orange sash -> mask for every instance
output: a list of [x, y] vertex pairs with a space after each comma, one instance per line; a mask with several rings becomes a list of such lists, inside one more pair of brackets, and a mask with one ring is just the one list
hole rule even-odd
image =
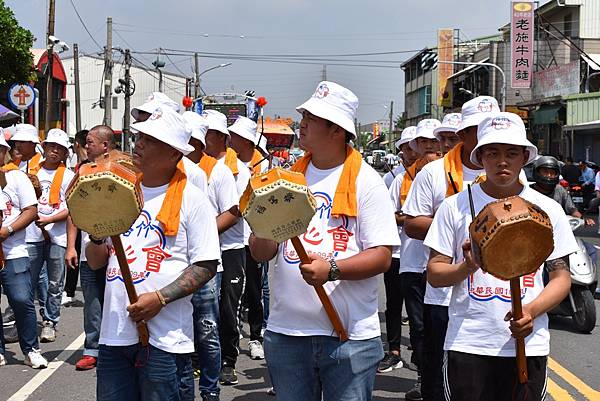
[[66, 170], [66, 167], [64, 163], [61, 163], [57, 169], [54, 175], [50, 188], [50, 192], [48, 202], [51, 205], [58, 205], [60, 202], [60, 192], [64, 175]]
[[237, 154], [233, 149], [228, 147], [227, 150], [224, 162], [227, 167], [229, 167], [235, 177], [239, 172], [237, 163], [238, 157], [237, 159]]
[[218, 160], [211, 156], [205, 153], [200, 160], [198, 164], [199, 167], [205, 172], [207, 176], [207, 180], [209, 180], [213, 169], [217, 163], [219, 161]]
[[254, 148], [254, 152], [249, 166], [251, 168], [252, 172], [253, 175], [261, 173], [261, 163], [264, 158], [260, 152]]
[[[462, 191], [463, 187], [463, 170], [461, 156], [463, 147], [463, 143], [459, 143], [450, 150], [444, 157], [444, 162], [445, 178], [447, 185], [446, 197], [448, 197]], [[456, 192], [452, 183], [453, 181], [456, 188]], [[450, 180], [450, 176], [452, 176], [452, 181]]]
[[400, 193], [400, 197], [401, 205], [405, 203], [407, 197], [413, 181], [417, 173], [417, 164], [420, 159], [414, 163], [410, 166], [409, 166], [404, 174], [402, 181]]
[[170, 236], [176, 235], [178, 231], [180, 220], [180, 214], [183, 196], [183, 192], [185, 188], [187, 180], [183, 160], [180, 160], [177, 165], [177, 168], [168, 185], [167, 191], [159, 212], [156, 219], [163, 225], [165, 231], [165, 235]]
[[[40, 168], [40, 161], [42, 156], [40, 153], [36, 153], [28, 162], [28, 171], [25, 172], [36, 175]], [[6, 164], [3, 168], [6, 171], [12, 170], [15, 166], [18, 170], [22, 159], [17, 159]]]
[[[356, 186], [356, 182], [362, 163], [362, 158], [360, 153], [348, 145], [346, 145], [346, 156], [340, 178], [334, 196], [332, 210], [332, 215], [337, 216], [344, 215], [348, 217], [356, 217], [358, 208], [357, 203]], [[292, 167], [291, 170], [305, 174], [312, 157], [311, 153], [307, 153], [304, 157], [300, 158]]]

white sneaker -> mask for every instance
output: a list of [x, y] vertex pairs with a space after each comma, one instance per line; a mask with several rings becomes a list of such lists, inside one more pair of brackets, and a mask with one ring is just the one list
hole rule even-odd
[[39, 350], [33, 350], [28, 353], [25, 358], [24, 363], [29, 366], [30, 366], [34, 369], [40, 369], [45, 368], [48, 366], [48, 362], [41, 354]]
[[56, 335], [54, 326], [52, 322], [46, 321], [43, 324], [43, 325], [40, 337], [40, 341], [45, 343], [46, 342], [54, 342], [56, 338]]
[[2, 366], [6, 365], [6, 360], [3, 354], [0, 354], [0, 366]]
[[61, 300], [61, 305], [64, 306], [65, 306], [73, 302], [73, 297], [71, 297], [67, 296], [66, 292], [63, 292]]
[[264, 359], [264, 351], [261, 343], [257, 340], [253, 340], [248, 343], [250, 354], [251, 359], [258, 360]]

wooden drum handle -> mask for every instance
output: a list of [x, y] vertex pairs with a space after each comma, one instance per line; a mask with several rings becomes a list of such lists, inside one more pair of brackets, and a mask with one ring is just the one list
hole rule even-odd
[[[339, 337], [341, 341], [346, 341], [349, 337], [334, 306], [322, 286], [320, 285], [314, 287], [316, 292], [326, 312], [328, 317]], [[300, 259], [303, 264], [309, 264], [311, 261], [303, 245], [298, 237], [292, 237], [291, 241]]]
[[[129, 301], [132, 305], [137, 302], [138, 298], [132, 278], [130, 270], [124, 250], [119, 234], [115, 236], [111, 236], [112, 241], [118, 261], [121, 273], [126, 289]], [[149, 342], [149, 334], [147, 324], [143, 321], [137, 323], [137, 328], [141, 344], [146, 347]]]
[[[528, 376], [527, 363], [525, 349], [525, 343], [524, 338], [516, 338], [516, 355], [518, 379], [521, 384], [524, 384], [528, 382]], [[510, 280], [513, 319], [517, 320], [521, 319], [523, 315], [522, 311], [520, 278], [514, 278]]]

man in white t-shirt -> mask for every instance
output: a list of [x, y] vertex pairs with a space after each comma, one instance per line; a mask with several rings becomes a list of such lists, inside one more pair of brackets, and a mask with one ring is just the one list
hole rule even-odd
[[[445, 154], [444, 158], [430, 163], [416, 176], [406, 201], [402, 209], [406, 216], [405, 227], [406, 234], [416, 240], [423, 240], [438, 208], [446, 197], [453, 195], [463, 189], [484, 171], [470, 161], [470, 154], [477, 143], [477, 125], [490, 114], [500, 111], [496, 99], [488, 96], [480, 96], [465, 103], [462, 107], [461, 119], [454, 118], [438, 128], [433, 132], [437, 137], [442, 138], [441, 128], [449, 131], [458, 120], [459, 125], [454, 127], [461, 141], [459, 145], [454, 147]], [[427, 285], [424, 298], [424, 339], [422, 371], [422, 395], [425, 401], [444, 401], [442, 367], [444, 351], [443, 347], [448, 320], [448, 306], [450, 298], [450, 288], [435, 288]], [[445, 120], [451, 119], [446, 115]]]
[[[545, 398], [547, 358], [549, 351], [549, 337], [547, 312], [566, 297], [570, 288], [569, 255], [578, 250], [571, 228], [560, 205], [553, 200], [521, 183], [518, 177], [522, 167], [536, 158], [537, 148], [527, 140], [525, 127], [520, 117], [512, 113], [495, 113], [485, 118], [478, 126], [478, 143], [469, 156], [471, 163], [484, 167], [487, 180], [472, 187], [472, 200], [475, 214], [479, 213], [488, 203], [504, 198], [517, 195], [535, 204], [547, 213], [552, 225], [555, 248], [544, 264], [536, 272], [521, 278], [523, 316], [519, 319], [513, 318], [511, 310], [510, 283], [482, 271], [473, 259], [469, 237], [469, 225], [472, 221], [468, 190], [446, 199], [438, 209], [425, 239], [425, 244], [432, 249], [428, 265], [428, 281], [435, 287], [452, 287], [449, 309], [449, 323], [445, 341], [444, 382], [446, 399], [451, 401], [500, 400], [539, 401]], [[518, 384], [515, 338], [525, 338], [529, 382]], [[549, 272], [550, 281], [545, 287], [542, 277], [544, 268]]]
[[[378, 372], [383, 373], [403, 367], [403, 362], [401, 358], [401, 343], [402, 313], [404, 298], [402, 291], [399, 267], [400, 269], [401, 246], [393, 247], [391, 268], [384, 274], [384, 280], [386, 299], [386, 309], [385, 313], [386, 333], [388, 344], [388, 351], [378, 367]], [[419, 159], [419, 154], [412, 149], [409, 144], [416, 132], [416, 127], [408, 127], [403, 130], [400, 138], [394, 146], [401, 151], [402, 165], [409, 167]], [[401, 211], [400, 192], [405, 170], [395, 176], [389, 186], [389, 194], [395, 209], [395, 218], [398, 232], [401, 237], [405, 218]]]
[[26, 239], [28, 246], [28, 251], [31, 262], [32, 283], [37, 283], [40, 276], [47, 274], [47, 295], [42, 315], [43, 320], [40, 338], [42, 342], [53, 342], [56, 338], [55, 330], [60, 318], [62, 293], [64, 288], [65, 278], [65, 252], [67, 243], [66, 222], [68, 215], [66, 200], [66, 191], [74, 175], [72, 171], [66, 168], [65, 162], [70, 144], [67, 133], [59, 129], [50, 129], [42, 145], [44, 152], [44, 161], [40, 163], [40, 167], [36, 174], [41, 186], [42, 193], [38, 200], [38, 219], [26, 228]]
[[[221, 368], [221, 349], [219, 337], [219, 297], [223, 267], [220, 263], [217, 270], [217, 275], [195, 293], [192, 298], [194, 314], [195, 351], [192, 357], [192, 362], [195, 372], [199, 374], [199, 387], [203, 401], [218, 401], [220, 392], [219, 385], [219, 379]], [[196, 112], [187, 111], [182, 114], [191, 132], [190, 143], [195, 149], [186, 156], [201, 168], [206, 174], [208, 178], [208, 187], [207, 194], [216, 214], [217, 229], [220, 235], [238, 222], [238, 207], [239, 199], [234, 176], [229, 168], [204, 152], [208, 122]]]
[[[6, 172], [4, 165], [0, 175], [2, 183], [0, 207], [3, 216], [0, 232], [1, 251], [0, 284], [14, 312], [21, 350], [25, 356], [24, 363], [36, 369], [45, 368], [48, 364], [47, 360], [41, 355], [37, 334], [36, 314], [34, 304], [34, 295], [30, 273], [30, 262], [25, 241], [25, 228], [37, 218], [37, 201], [33, 187], [27, 176], [16, 167]], [[6, 364], [5, 351], [4, 326], [0, 324], [0, 367]], [[4, 132], [0, 127], [0, 160], [5, 161], [6, 152], [10, 149], [4, 138]]]
[[[308, 185], [317, 202], [317, 211], [306, 233], [300, 237], [312, 263], [302, 264], [290, 241], [280, 244], [250, 235], [250, 248], [256, 259], [265, 261], [277, 256], [277, 264], [272, 275], [272, 305], [264, 338], [265, 355], [278, 400], [286, 401], [323, 399], [328, 400], [371, 399], [377, 365], [383, 356], [378, 315], [378, 297], [379, 275], [388, 270], [391, 262], [391, 248], [400, 244], [393, 218], [393, 209], [385, 185], [377, 172], [361, 159], [361, 155], [347, 144], [356, 138], [354, 120], [359, 100], [351, 91], [335, 83], [323, 81], [318, 86], [313, 96], [296, 109], [303, 115], [300, 127], [300, 147], [308, 153], [296, 163], [292, 169], [305, 174]], [[342, 342], [337, 336], [312, 285], [323, 285], [349, 335], [349, 340]]]
[[[108, 241], [91, 237], [87, 250], [88, 265], [93, 269], [107, 266], [106, 283], [97, 370], [97, 400], [160, 400], [181, 399], [182, 383], [190, 384], [193, 397], [193, 381], [190, 354], [194, 349], [191, 295], [215, 275], [219, 256], [218, 237], [214, 215], [205, 211], [212, 209], [209, 200], [199, 188], [186, 182], [185, 172], [179, 165], [181, 158], [194, 149], [188, 144], [190, 134], [182, 117], [167, 107], [158, 107], [146, 121], [131, 125], [138, 131], [133, 160], [143, 174], [141, 185], [144, 203], [142, 212], [130, 229], [121, 236], [139, 300], [130, 306], [114, 249]], [[136, 322], [146, 322], [150, 336], [148, 348], [140, 345]], [[189, 372], [187, 380], [183, 381], [177, 371]]]
[[[264, 358], [262, 329], [263, 321], [262, 288], [264, 264], [256, 261], [251, 254], [248, 244], [251, 228], [244, 219], [244, 241], [246, 257], [245, 270], [246, 279], [244, 293], [244, 302], [248, 309], [248, 322], [250, 330], [250, 339], [248, 346], [251, 358], [259, 360]], [[265, 172], [268, 168], [269, 162], [256, 147], [255, 143], [258, 141], [257, 124], [247, 117], [240, 116], [228, 129], [231, 135], [231, 147], [238, 153], [238, 157], [250, 170], [253, 175]]]
[[[401, 139], [395, 143], [396, 149], [400, 152], [399, 156], [399, 164], [391, 170], [384, 174], [383, 179], [386, 185], [389, 189], [395, 177], [404, 172], [408, 166], [409, 166], [413, 163], [407, 165], [406, 160], [411, 159], [415, 152], [408, 146], [408, 141], [403, 149], [409, 149], [408, 151], [410, 154], [405, 157], [404, 152], [400, 147], [399, 143], [401, 142]], [[408, 135], [409, 131], [413, 137], [416, 130], [416, 126], [409, 126], [402, 131], [401, 137]]]
[[[220, 317], [219, 322], [219, 331], [221, 347], [221, 362], [222, 366], [219, 380], [222, 385], [232, 385], [238, 383], [235, 367], [239, 353], [239, 316], [245, 281], [245, 255], [244, 234], [245, 228], [244, 221], [239, 215], [239, 210], [235, 210], [238, 218], [235, 224], [220, 234], [223, 269], [221, 281], [221, 294], [219, 306]], [[217, 159], [219, 164], [227, 166], [234, 175], [239, 200], [246, 188], [250, 177], [250, 170], [237, 156], [235, 150], [228, 146], [230, 135], [227, 125], [227, 119], [225, 115], [215, 110], [205, 110], [202, 114], [208, 125], [208, 130], [205, 137], [206, 143], [205, 153]]]

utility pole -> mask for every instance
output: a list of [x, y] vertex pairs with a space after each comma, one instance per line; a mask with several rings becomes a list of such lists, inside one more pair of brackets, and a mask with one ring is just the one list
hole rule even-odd
[[107, 41], [105, 49], [105, 59], [104, 94], [104, 118], [103, 125], [112, 126], [112, 69], [113, 65], [112, 54], [112, 17], [107, 17]]
[[76, 42], [73, 46], [74, 68], [74, 74], [75, 96], [75, 108], [76, 130], [77, 132], [81, 131], [81, 99], [80, 94], [79, 63], [78, 45]]
[[130, 128], [130, 99], [132, 94], [131, 91], [131, 82], [130, 71], [132, 60], [131, 62], [131, 57], [130, 50], [126, 48], [124, 57], [125, 71], [125, 103], [122, 133], [121, 144], [121, 150], [125, 152], [125, 141], [129, 140]]
[[53, 49], [54, 43], [51, 43], [50, 36], [54, 36], [55, 18], [55, 0], [49, 0], [49, 13], [46, 42], [47, 46], [47, 75], [46, 98], [44, 137], [50, 128], [50, 122], [52, 114], [52, 96], [53, 88], [52, 90], [53, 70]]
[[327, 81], [327, 65], [325, 64], [323, 64], [322, 69], [322, 81]]
[[195, 56], [195, 70], [194, 91], [194, 99], [198, 98], [200, 95], [200, 82], [199, 61], [199, 54], [195, 52], [194, 58]]
[[393, 119], [393, 106], [394, 104], [393, 99], [390, 103], [389, 123], [388, 144], [388, 149], [394, 149], [395, 145], [391, 144], [393, 140], [393, 126], [394, 128]]

